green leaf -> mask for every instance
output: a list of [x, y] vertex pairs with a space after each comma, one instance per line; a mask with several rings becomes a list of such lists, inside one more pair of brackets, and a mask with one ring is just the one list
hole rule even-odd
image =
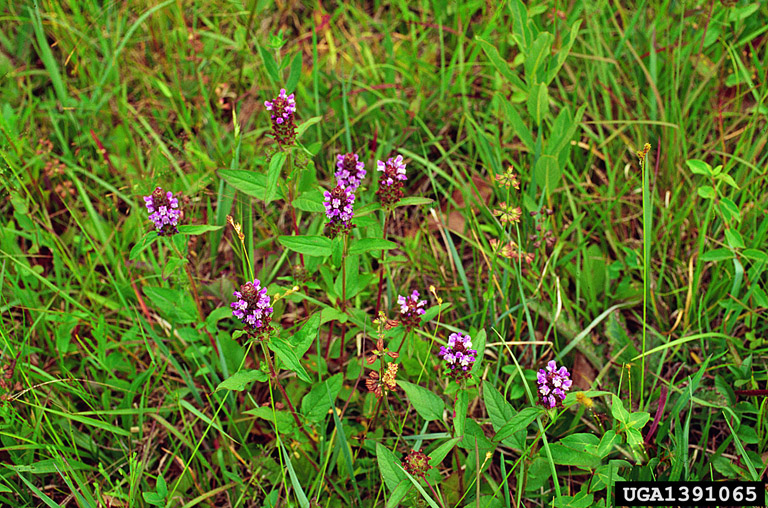
[[495, 441], [501, 441], [511, 436], [517, 432], [527, 428], [537, 417], [543, 413], [543, 409], [538, 407], [528, 407], [523, 409], [501, 427], [494, 438]]
[[434, 202], [434, 200], [425, 197], [415, 196], [408, 196], [410, 197], [405, 197], [400, 200], [395, 206], [396, 207], [408, 206], [421, 205], [428, 205]]
[[268, 167], [264, 198], [265, 205], [269, 205], [275, 198], [277, 191], [277, 184], [280, 178], [282, 169], [286, 159], [286, 153], [281, 151], [274, 154], [271, 159]]
[[539, 84], [543, 79], [539, 79], [540, 69], [546, 69], [546, 65], [547, 61], [550, 57], [550, 50], [552, 42], [554, 38], [549, 32], [540, 32], [526, 53], [524, 62], [526, 82], [531, 86]]
[[470, 452], [474, 452], [478, 450], [481, 456], [487, 451], [493, 450], [497, 444], [490, 441], [485, 435], [483, 428], [471, 418], [466, 421], [465, 432], [463, 439], [458, 444], [459, 447]]
[[188, 292], [184, 291], [167, 288], [161, 288], [148, 286], [143, 289], [144, 293], [151, 302], [152, 306], [160, 310], [163, 315], [170, 321], [177, 324], [185, 324], [197, 322], [199, 320], [195, 304]]
[[220, 229], [224, 226], [208, 225], [180, 225], [178, 227], [179, 233], [190, 235], [198, 235], [206, 233], [211, 231], [215, 231]]
[[[388, 240], [373, 238], [365, 238], [353, 241], [349, 247], [348, 253], [351, 255], [360, 254], [370, 251], [375, 250], [379, 251], [393, 249], [399, 246], [395, 243]], [[378, 253], [374, 253], [374, 257], [378, 255]]]
[[563, 495], [558, 496], [554, 501], [554, 508], [591, 508], [595, 506], [594, 499], [594, 495], [585, 490], [581, 490], [575, 496]]
[[598, 452], [600, 439], [596, 435], [585, 433], [577, 433], [566, 436], [556, 443], [550, 445], [550, 451], [555, 464], [572, 466], [593, 469], [602, 464], [602, 459]]
[[400, 508], [402, 499], [406, 496], [412, 487], [412, 484], [410, 480], [406, 478], [407, 479], [402, 480], [392, 492], [384, 508]]
[[463, 438], [461, 436], [455, 437], [447, 441], [431, 452], [429, 454], [430, 459], [428, 463], [434, 467], [439, 467], [440, 464], [448, 454]]
[[[266, 192], [266, 175], [258, 172], [243, 170], [219, 170], [218, 176], [238, 191], [250, 196], [263, 200]], [[278, 187], [275, 197], [279, 199], [283, 199], [283, 194]]]
[[615, 460], [611, 460], [608, 464], [599, 466], [595, 471], [594, 474], [590, 489], [593, 492], [599, 491], [604, 489], [609, 485], [613, 486], [616, 481], [626, 481], [625, 478], [618, 474], [620, 467], [631, 467], [629, 463], [625, 461]]
[[377, 442], [376, 445], [376, 455], [379, 468], [384, 482], [392, 492], [396, 489], [402, 480], [407, 480], [406, 476], [400, 468], [400, 460], [387, 448]]
[[739, 187], [735, 180], [729, 175], [724, 173], [719, 175], [716, 178], [724, 182], [732, 187], [736, 189], [739, 189]]
[[475, 39], [498, 72], [508, 81], [513, 85], [520, 90], [527, 91], [528, 89], [527, 85], [510, 69], [508, 63], [501, 57], [497, 48], [489, 42], [486, 41], [478, 36], [476, 36]]
[[724, 231], [727, 243], [732, 248], [737, 249], [735, 248], [741, 249], [745, 248], [744, 240], [740, 233], [736, 230], [732, 228], [729, 228]]
[[734, 220], [740, 221], [741, 217], [739, 209], [735, 203], [730, 199], [726, 197], [722, 197], [718, 203], [718, 207], [721, 213], [725, 216], [727, 220]]
[[304, 324], [300, 330], [292, 336], [290, 342], [297, 357], [301, 358], [317, 338], [319, 329], [321, 322], [321, 318], [324, 313], [314, 312]]
[[308, 119], [297, 126], [297, 137], [301, 137], [304, 132], [311, 126], [321, 121], [323, 117], [321, 116], [316, 116]]
[[263, 382], [268, 381], [268, 374], [260, 370], [241, 370], [232, 375], [217, 386], [216, 391], [224, 389], [228, 390], [241, 391], [245, 389], [246, 385], [254, 381]]
[[331, 408], [331, 402], [328, 395], [330, 391], [331, 398], [335, 400], [342, 386], [343, 380], [343, 373], [338, 373], [325, 380], [324, 382], [318, 382], [303, 398], [301, 404], [301, 412], [307, 420], [314, 423], [318, 423], [324, 420]]
[[621, 440], [615, 430], [611, 429], [606, 432], [600, 440], [597, 453], [601, 458], [605, 457], [613, 451], [615, 445], [620, 444]]
[[277, 241], [288, 249], [302, 254], [314, 256], [325, 257], [331, 255], [331, 249], [332, 241], [328, 238], [320, 236], [280, 236]]
[[705, 262], [712, 261], [720, 261], [730, 259], [734, 257], [734, 253], [730, 249], [726, 248], [718, 248], [709, 251], [703, 254], [700, 259]]
[[[340, 268], [342, 263], [343, 256], [344, 250], [344, 240], [342, 236], [336, 236], [332, 241], [332, 247], [331, 245], [332, 255], [332, 262], [335, 267]], [[337, 294], [341, 294], [339, 291]]]
[[612, 396], [612, 403], [611, 410], [613, 417], [617, 419], [620, 423], [626, 424], [629, 419], [629, 412], [624, 408], [622, 400], [616, 395], [614, 393]]
[[486, 409], [488, 411], [489, 417], [494, 428], [497, 432], [515, 416], [516, 412], [511, 405], [498, 390], [488, 381], [484, 380], [482, 385], [483, 389], [483, 397]]
[[294, 199], [293, 204], [294, 207], [300, 210], [313, 213], [325, 213], [325, 208], [323, 204], [324, 199], [322, 193], [317, 190], [311, 190], [302, 193], [301, 195]]
[[497, 100], [502, 104], [504, 112], [512, 127], [515, 135], [517, 135], [529, 151], [533, 152], [535, 147], [532, 135], [527, 125], [525, 124], [515, 108], [515, 106], [501, 94], [497, 92], [496, 96]]
[[742, 255], [752, 260], [759, 261], [768, 262], [768, 254], [762, 251], [755, 249], [746, 249], [742, 251]]
[[285, 88], [289, 94], [296, 90], [296, 87], [299, 81], [301, 76], [303, 55], [300, 49], [295, 55], [291, 63], [290, 68], [290, 72], [288, 80], [286, 81]]
[[290, 455], [283, 445], [282, 441], [278, 439], [283, 458], [286, 465], [294, 492], [301, 508], [310, 508], [310, 504], [297, 475], [290, 459]]
[[152, 232], [146, 234], [131, 250], [129, 254], [129, 260], [133, 260], [137, 258], [141, 252], [142, 252], [154, 243], [159, 237], [156, 232], [152, 231]]
[[467, 390], [460, 390], [457, 395], [455, 406], [455, 416], [453, 422], [456, 437], [457, 436], [464, 436], [469, 400], [469, 396]]
[[261, 57], [264, 64], [264, 67], [273, 84], [278, 84], [282, 82], [277, 64], [274, 57], [266, 47], [262, 47], [261, 45], [257, 45], [259, 53]]
[[443, 416], [444, 406], [443, 400], [433, 392], [420, 386], [404, 381], [396, 381], [405, 392], [414, 408], [421, 417], [428, 421], [441, 420]]
[[288, 411], [285, 410], [281, 411], [276, 409], [273, 413], [273, 408], [269, 406], [261, 406], [253, 409], [244, 411], [245, 413], [267, 421], [273, 424], [279, 429], [281, 433], [285, 433], [289, 435], [296, 430], [295, 422], [292, 416]]
[[701, 175], [706, 176], [712, 176], [712, 169], [710, 165], [705, 162], [701, 160], [695, 159], [685, 161], [687, 165], [692, 172], [692, 173]]
[[564, 42], [561, 43], [561, 46], [554, 58], [555, 59], [550, 58], [550, 65], [546, 77], [545, 83], [548, 84], [554, 79], [567, 58], [568, 55], [578, 35], [579, 29], [582, 21], [579, 19], [572, 25], [568, 35], [563, 37]]
[[474, 376], [479, 376], [480, 372], [483, 368], [482, 363], [484, 356], [485, 352], [486, 336], [486, 331], [482, 328], [472, 339], [472, 349], [478, 350], [477, 351], [476, 359], [470, 372]]
[[648, 422], [651, 418], [649, 412], [644, 412], [638, 411], [630, 414], [629, 420], [627, 424], [628, 427], [633, 428], [637, 430], [641, 430]]
[[365, 216], [369, 215], [372, 213], [381, 209], [381, 204], [378, 202], [370, 203], [355, 211], [355, 219]]
[[532, 87], [532, 90], [528, 97], [527, 105], [529, 113], [537, 126], [541, 125], [543, 119], [549, 110], [547, 86], [543, 83], [539, 83], [538, 85]]
[[705, 199], [714, 199], [717, 194], [715, 190], [712, 186], [702, 186], [697, 188], [697, 192], [699, 196]]
[[269, 342], [268, 347], [277, 354], [277, 355], [285, 365], [285, 368], [297, 374], [297, 375], [301, 380], [311, 384], [312, 380], [301, 363], [300, 359], [289, 344], [282, 339], [278, 338], [272, 338]]
[[513, 22], [512, 25], [514, 37], [518, 44], [522, 53], [527, 54], [528, 48], [532, 41], [534, 36], [532, 28], [530, 25], [525, 4], [522, 0], [513, 0], [508, 4], [512, 13]]

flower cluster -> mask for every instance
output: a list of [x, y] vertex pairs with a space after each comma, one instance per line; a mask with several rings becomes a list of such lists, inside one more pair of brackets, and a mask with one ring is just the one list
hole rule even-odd
[[555, 360], [548, 362], [546, 369], [540, 369], [537, 374], [537, 381], [539, 388], [539, 404], [547, 408], [553, 408], [561, 406], [566, 396], [565, 392], [569, 390], [572, 385], [570, 374], [565, 366], [561, 366], [558, 370]]
[[386, 390], [395, 390], [397, 386], [395, 378], [400, 365], [392, 362], [387, 365], [387, 369], [380, 380], [378, 372], [372, 371], [366, 381], [366, 386], [371, 393], [372, 391], [377, 398], [381, 398]]
[[288, 96], [285, 89], [281, 89], [279, 95], [271, 101], [265, 101], [264, 104], [266, 108], [271, 114], [273, 134], [277, 142], [281, 145], [294, 145], [296, 134], [296, 126], [294, 120], [294, 114], [296, 110], [296, 104], [293, 93]]
[[329, 221], [327, 225], [329, 231], [329, 235], [332, 239], [341, 232], [348, 233], [352, 228], [351, 221], [354, 214], [353, 207], [355, 199], [355, 195], [351, 190], [338, 184], [332, 191], [324, 193], [324, 205], [326, 209], [326, 215]]
[[534, 253], [524, 251], [520, 250], [515, 242], [511, 241], [507, 243], [504, 243], [499, 246], [499, 242], [495, 239], [491, 239], [490, 242], [492, 249], [503, 257], [516, 261], [521, 260], [529, 265], [533, 263], [535, 257]]
[[410, 330], [420, 325], [420, 316], [424, 315], [425, 313], [426, 300], [419, 300], [419, 292], [414, 290], [410, 296], [406, 297], [398, 295], [398, 304], [400, 305], [401, 321], [405, 327]]
[[181, 215], [178, 200], [171, 191], [164, 192], [161, 187], [157, 187], [150, 196], [143, 196], [149, 215], [149, 219], [153, 221], [159, 236], [169, 236], [178, 233], [177, 225]]
[[418, 477], [425, 478], [428, 470], [432, 468], [432, 467], [429, 463], [430, 458], [420, 450], [413, 450], [405, 456], [403, 463], [403, 469], [413, 476]]
[[538, 212], [534, 211], [530, 212], [531, 216], [536, 218], [537, 223], [535, 227], [536, 233], [529, 235], [529, 240], [533, 242], [533, 246], [537, 248], [541, 247], [543, 241], [547, 249], [552, 248], [556, 242], [556, 238], [550, 229], [546, 229], [546, 219], [553, 214], [553, 210], [548, 208]]
[[505, 202], [503, 202], [499, 205], [499, 209], [494, 209], [493, 214], [500, 217], [501, 224], [510, 223], [515, 223], [519, 222], [521, 217], [522, 213], [521, 207], [513, 207]]
[[519, 190], [520, 183], [517, 176], [514, 172], [512, 167], [510, 165], [505, 173], [501, 174], [495, 176], [497, 183], [509, 189], [510, 186], [517, 190]]
[[407, 179], [406, 172], [406, 165], [403, 161], [403, 155], [398, 155], [397, 157], [388, 159], [386, 163], [382, 161], [377, 161], [377, 171], [384, 173], [379, 179], [379, 188], [376, 193], [380, 200], [383, 207], [391, 207], [403, 197], [402, 187]]
[[266, 294], [267, 288], [262, 288], [259, 280], [256, 279], [252, 282], [247, 282], [241, 286], [240, 290], [233, 293], [238, 300], [230, 304], [233, 311], [233, 315], [239, 319], [253, 331], [257, 334], [261, 334], [269, 331], [269, 325], [273, 309], [270, 305], [270, 297]]
[[384, 342], [381, 336], [377, 341], [376, 345], [376, 349], [373, 350], [371, 356], [368, 357], [367, 361], [368, 365], [372, 365], [380, 357], [387, 355], [393, 359], [399, 358], [399, 353], [390, 351], [385, 347]]
[[459, 333], [452, 333], [449, 337], [447, 346], [441, 346], [438, 356], [442, 357], [446, 363], [446, 365], [450, 370], [449, 374], [458, 378], [465, 377], [469, 377], [469, 373], [476, 359], [478, 352], [472, 348], [471, 336]]
[[343, 155], [339, 154], [337, 157], [337, 166], [338, 170], [335, 174], [337, 181], [337, 185], [347, 188], [353, 193], [357, 190], [366, 174], [364, 167], [364, 163], [359, 161], [357, 153], [348, 153]]

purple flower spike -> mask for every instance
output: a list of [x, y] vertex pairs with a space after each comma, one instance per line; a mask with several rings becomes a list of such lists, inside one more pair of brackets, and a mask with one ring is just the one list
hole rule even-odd
[[247, 282], [241, 286], [240, 290], [233, 293], [237, 301], [230, 303], [233, 310], [233, 316], [239, 319], [249, 328], [258, 334], [269, 331], [269, 325], [273, 311], [273, 309], [270, 305], [270, 297], [266, 294], [267, 289], [261, 287], [259, 279], [256, 279], [252, 282]]
[[174, 197], [173, 193], [169, 191], [165, 192], [161, 187], [157, 187], [151, 195], [143, 197], [149, 214], [149, 218], [154, 224], [159, 236], [169, 236], [178, 233], [177, 225], [181, 215], [178, 198]]
[[547, 408], [561, 407], [566, 396], [566, 392], [572, 387], [572, 381], [570, 378], [570, 374], [565, 366], [562, 366], [558, 369], [555, 361], [550, 361], [547, 365], [546, 369], [540, 369], [537, 374], [537, 381], [539, 388], [539, 404]]
[[326, 215], [329, 221], [327, 225], [329, 229], [329, 235], [333, 238], [341, 232], [348, 233], [353, 227], [351, 223], [354, 213], [353, 207], [355, 200], [355, 196], [353, 191], [338, 184], [332, 191], [324, 193], [324, 205], [326, 209]]
[[295, 143], [296, 131], [296, 126], [294, 122], [294, 114], [296, 110], [296, 105], [294, 93], [287, 95], [286, 89], [281, 89], [279, 95], [271, 101], [264, 101], [265, 108], [270, 112], [272, 122], [273, 134], [277, 142], [282, 145], [292, 145]]
[[349, 153], [337, 156], [337, 166], [338, 170], [335, 174], [337, 180], [337, 184], [355, 192], [360, 185], [362, 180], [366, 174], [364, 167], [364, 163], [358, 160], [358, 155], [354, 153]]
[[402, 187], [407, 179], [406, 172], [406, 165], [403, 161], [403, 155], [398, 155], [394, 158], [390, 158], [385, 162], [381, 161], [377, 161], [377, 171], [384, 173], [379, 179], [379, 188], [376, 193], [384, 207], [391, 207], [403, 197]]
[[470, 377], [469, 371], [471, 370], [477, 358], [478, 352], [472, 348], [471, 336], [459, 333], [452, 333], [449, 337], [447, 346], [441, 346], [438, 356], [444, 359], [446, 365], [450, 370], [448, 374], [458, 379]]
[[400, 305], [401, 321], [409, 330], [419, 326], [420, 322], [420, 316], [424, 315], [425, 313], [426, 300], [419, 300], [419, 292], [414, 290], [410, 296], [406, 297], [402, 296], [398, 296], [398, 304]]

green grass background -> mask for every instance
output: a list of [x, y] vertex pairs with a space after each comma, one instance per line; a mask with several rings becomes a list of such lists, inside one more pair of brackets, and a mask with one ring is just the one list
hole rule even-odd
[[[156, 490], [159, 475], [175, 490], [174, 506], [284, 506], [300, 502], [265, 422], [243, 412], [270, 399], [263, 387], [244, 392], [213, 392], [243, 354], [229, 337], [228, 307], [234, 285], [242, 282], [233, 234], [228, 228], [192, 239], [189, 248], [192, 269], [201, 282], [205, 312], [230, 359], [215, 356], [194, 326], [195, 316], [170, 316], [153, 308], [154, 328], [145, 320], [139, 297], [152, 307], [144, 287], [184, 287], [184, 277], [164, 274], [167, 252], [150, 248], [134, 260], [128, 254], [148, 229], [142, 198], [157, 185], [183, 193], [188, 222], [223, 225], [236, 195], [216, 174], [221, 169], [262, 170], [270, 123], [262, 105], [290, 80], [295, 87], [299, 121], [321, 117], [301, 138], [314, 156], [319, 182], [327, 187], [339, 152], [356, 149], [372, 174], [375, 160], [400, 151], [409, 161], [408, 194], [434, 198], [433, 206], [401, 208], [390, 234], [401, 246], [386, 262], [385, 302], [416, 287], [426, 296], [430, 283], [451, 307], [441, 318], [440, 329], [486, 330], [489, 344], [480, 377], [519, 403], [522, 393], [511, 350], [524, 369], [535, 369], [554, 352], [592, 387], [631, 397], [633, 409], [655, 413], [662, 387], [670, 393], [662, 439], [654, 440], [648, 474], [695, 479], [718, 475], [747, 478], [766, 470], [765, 398], [735, 396], [733, 390], [766, 388], [766, 266], [767, 54], [768, 6], [757, 2], [531, 2], [526, 8], [532, 27], [552, 34], [554, 56], [576, 22], [581, 22], [570, 53], [547, 86], [539, 125], [526, 96], [507, 75], [523, 77], [530, 60], [519, 44], [519, 2], [444, 1], [321, 3], [293, 1], [2, 1], [0, 28], [0, 214], [0, 344], [4, 366], [18, 358], [0, 410], [0, 504], [11, 506], [146, 506], [142, 493]], [[290, 452], [305, 491], [316, 507], [355, 504], [349, 477], [365, 506], [385, 506], [374, 449], [354, 446], [356, 458], [352, 476], [338, 447], [308, 460], [297, 447]], [[557, 245], [520, 278], [514, 265], [494, 258], [488, 240], [498, 237], [493, 203], [507, 199], [493, 187], [493, 177], [512, 164], [524, 183], [510, 199], [523, 207], [522, 238], [535, 231], [527, 212], [548, 206]], [[273, 239], [290, 231], [290, 216], [281, 199], [266, 209], [255, 200], [251, 229], [257, 275], [267, 283], [290, 287], [291, 259]], [[688, 170], [689, 158], [723, 166], [736, 185], [718, 188], [740, 213], [738, 221], [696, 191], [710, 180]], [[530, 497], [517, 488], [531, 473], [500, 452], [476, 478], [479, 485], [511, 489], [518, 500]], [[550, 183], [534, 170], [549, 139], [561, 139], [565, 151]], [[373, 408], [361, 392], [340, 424], [351, 443]], [[635, 152], [650, 142], [644, 228], [642, 174]], [[550, 439], [596, 424], [586, 411]], [[360, 367], [348, 366], [338, 405], [349, 397]], [[352, 302], [372, 315], [375, 281]], [[561, 482], [577, 490], [583, 476], [557, 465]], [[484, 426], [489, 421], [474, 389], [470, 415]], [[643, 346], [643, 261], [647, 261], [647, 333]], [[302, 213], [303, 232], [320, 230], [322, 216]], [[267, 43], [280, 29], [287, 43], [276, 53]], [[501, 341], [551, 341], [551, 346], [497, 345]], [[726, 232], [739, 231], [744, 245], [730, 249]], [[276, 55], [283, 69], [270, 72], [263, 54]], [[446, 459], [445, 490], [459, 479]], [[419, 436], [427, 431], [408, 421], [402, 435]], [[289, 391], [299, 397], [307, 390], [289, 375]], [[483, 506], [509, 506], [510, 500], [499, 494]], [[309, 354], [305, 359], [321, 377], [327, 374]], [[332, 464], [321, 476], [307, 462]], [[637, 355], [648, 350], [643, 381]], [[543, 504], [548, 485], [528, 501]], [[473, 450], [462, 453], [475, 473]], [[496, 51], [506, 68], [500, 69], [490, 56]], [[286, 303], [286, 314], [301, 307]]]

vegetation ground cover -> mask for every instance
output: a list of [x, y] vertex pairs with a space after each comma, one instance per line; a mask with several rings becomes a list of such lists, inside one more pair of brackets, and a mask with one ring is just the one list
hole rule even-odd
[[297, 1], [4, 1], [0, 34], [0, 279], [1, 339], [0, 504], [13, 507], [278, 506], [584, 507], [612, 505], [613, 485], [620, 480], [761, 480], [768, 469], [766, 279], [767, 5], [748, 1], [543, 2], [417, 1], [328, 3]]

